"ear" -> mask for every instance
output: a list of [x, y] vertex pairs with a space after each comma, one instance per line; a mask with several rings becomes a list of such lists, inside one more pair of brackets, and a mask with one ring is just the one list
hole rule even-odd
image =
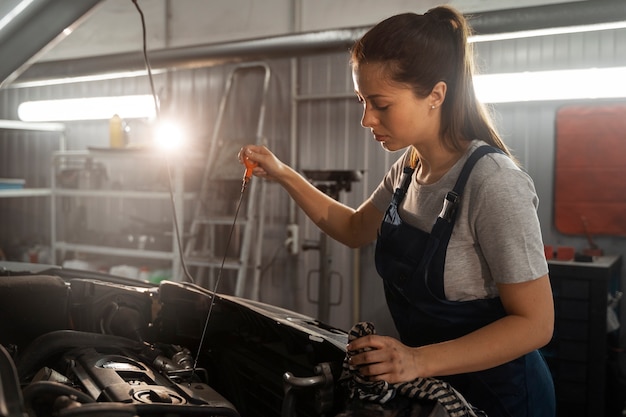
[[447, 90], [447, 85], [444, 81], [440, 81], [435, 84], [428, 97], [430, 105], [436, 107], [440, 107], [443, 103], [445, 99]]

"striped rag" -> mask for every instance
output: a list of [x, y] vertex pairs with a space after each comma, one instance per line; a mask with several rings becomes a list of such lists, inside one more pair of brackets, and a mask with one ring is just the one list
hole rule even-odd
[[[340, 381], [346, 383], [350, 399], [355, 399], [382, 404], [386, 403], [397, 396], [404, 396], [405, 398], [436, 401], [444, 408], [450, 417], [487, 417], [485, 413], [470, 405], [459, 392], [446, 382], [432, 378], [417, 378], [409, 382], [396, 383], [392, 384], [385, 381], [368, 381], [361, 376], [357, 368], [349, 364], [349, 353], [343, 363], [343, 369]], [[374, 324], [367, 322], [359, 322], [353, 326], [349, 333], [349, 341], [370, 334], [376, 334]]]

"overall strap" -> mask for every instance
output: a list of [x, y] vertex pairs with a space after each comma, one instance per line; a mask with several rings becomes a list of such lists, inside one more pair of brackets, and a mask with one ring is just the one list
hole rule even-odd
[[443, 280], [436, 282], [429, 282], [428, 275], [429, 267], [436, 251], [442, 246], [446, 248], [453, 230], [457, 212], [461, 197], [470, 174], [477, 161], [485, 155], [489, 153], [502, 152], [498, 149], [488, 145], [483, 145], [476, 149], [468, 158], [464, 165], [452, 191], [450, 191], [446, 194], [443, 207], [431, 231], [426, 249], [418, 269], [423, 271], [426, 280], [426, 284], [433, 294], [440, 298], [444, 299]]
[[415, 169], [409, 166], [405, 166], [403, 170], [403, 175], [401, 185], [394, 191], [393, 200], [392, 200], [395, 204], [398, 207], [405, 196], [411, 181], [412, 175]]
[[470, 174], [476, 162], [485, 155], [489, 153], [503, 152], [496, 148], [488, 145], [482, 145], [475, 150], [468, 158], [464, 165], [452, 191], [449, 191], [444, 198], [444, 204], [437, 221], [438, 223], [440, 218], [450, 222], [454, 221], [456, 214], [456, 210]]

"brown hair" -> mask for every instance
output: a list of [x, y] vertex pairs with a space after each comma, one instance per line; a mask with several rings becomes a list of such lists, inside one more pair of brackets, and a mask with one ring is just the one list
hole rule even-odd
[[382, 63], [387, 66], [388, 73], [393, 81], [412, 86], [416, 97], [427, 97], [438, 82], [443, 81], [447, 84], [446, 96], [441, 109], [441, 133], [444, 145], [451, 149], [461, 150], [461, 142], [480, 139], [500, 149], [510, 156], [510, 152], [497, 133], [484, 106], [477, 100], [473, 85], [474, 62], [471, 44], [467, 42], [471, 30], [464, 16], [450, 6], [438, 6], [423, 14], [406, 13], [393, 16], [382, 21], [367, 32], [356, 42], [351, 51], [351, 63], [354, 68], [362, 63], [373, 62]]

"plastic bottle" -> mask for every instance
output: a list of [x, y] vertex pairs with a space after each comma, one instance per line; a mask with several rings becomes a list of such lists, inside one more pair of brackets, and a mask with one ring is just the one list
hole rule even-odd
[[125, 140], [124, 123], [121, 117], [116, 113], [109, 121], [109, 130], [110, 148], [121, 148], [125, 146]]
[[130, 278], [137, 279], [139, 272], [139, 268], [133, 266], [125, 265], [117, 265], [110, 268], [109, 273], [112, 275]]
[[163, 270], [156, 270], [152, 271], [148, 280], [153, 283], [157, 284], [164, 280], [171, 280], [172, 276], [172, 271], [170, 270], [165, 269]]
[[148, 268], [149, 267], [143, 266], [139, 269], [138, 279], [144, 281], [148, 281], [150, 277], [150, 269]]

